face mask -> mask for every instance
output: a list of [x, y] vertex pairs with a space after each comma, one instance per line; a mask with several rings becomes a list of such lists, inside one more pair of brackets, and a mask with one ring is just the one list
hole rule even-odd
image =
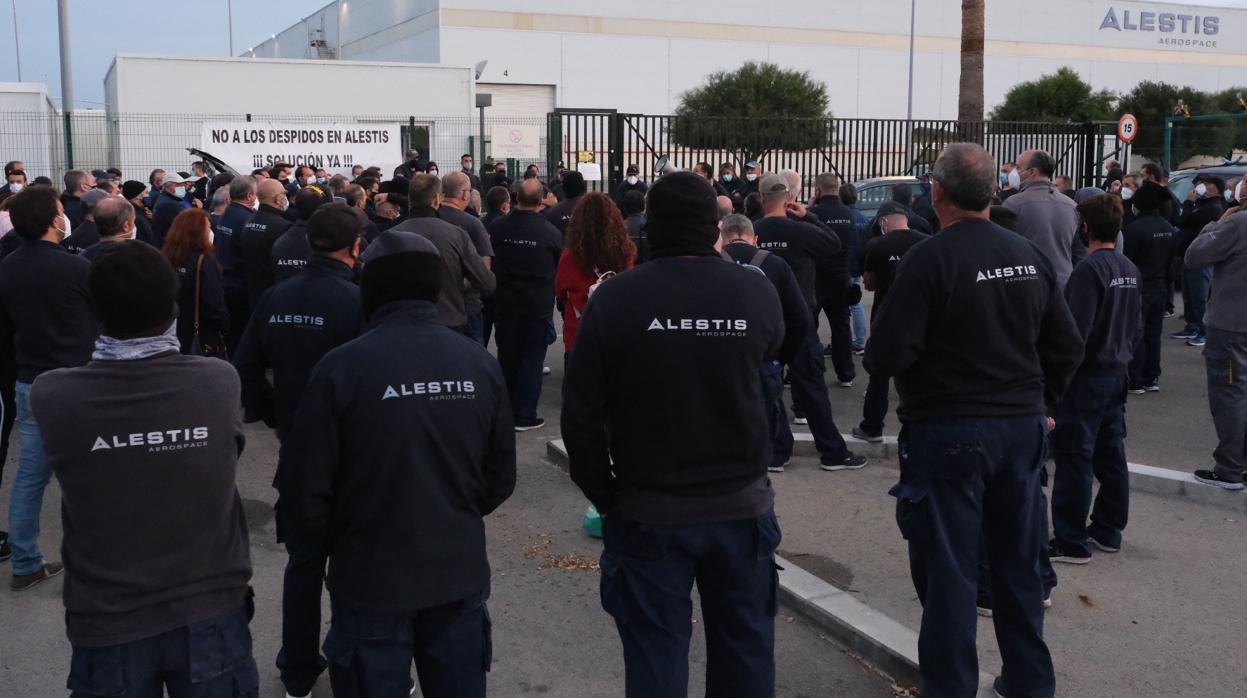
[[722, 177], [723, 181], [727, 182], [731, 182], [733, 179], [733, 175], [731, 174], [723, 174]]
[[638, 177], [636, 176], [629, 176], [627, 179], [628, 184], [632, 185], [636, 185], [638, 182]]
[[436, 170], [431, 170], [427, 173], [429, 174], [436, 177], [438, 176], [438, 171]]
[[57, 228], [62, 234], [62, 241], [68, 238], [71, 233], [71, 223], [66, 214], [60, 214], [60, 217], [63, 228]]
[[1000, 172], [998, 178], [1000, 185], [1003, 186], [1007, 184], [1009, 180], [1008, 173]]
[[1245, 203], [1244, 198], [1247, 194], [1247, 180], [1240, 181], [1240, 182], [1236, 188], [1236, 192], [1235, 199], [1241, 204]]
[[1228, 190], [1224, 193], [1224, 197], [1227, 202], [1231, 202], [1234, 201], [1234, 193]]
[[749, 173], [745, 175], [746, 179], [751, 182], [757, 180], [758, 176], [758, 175], [753, 173]]
[[177, 198], [181, 199], [185, 197], [186, 193], [185, 187], [175, 187], [173, 195]]
[[317, 177], [314, 181], [318, 184], [325, 184], [326, 182], [326, 178], [324, 177]]
[[283, 201], [282, 208], [283, 212], [287, 210], [288, 209], [290, 204], [289, 200], [284, 198]]
[[1132, 198], [1134, 194], [1134, 190], [1130, 188], [1123, 187], [1121, 190], [1121, 196], [1124, 201], [1128, 201]]
[[260, 204], [259, 203], [258, 199], [257, 199], [253, 201], [253, 203], [250, 208], [254, 211], [254, 210], [258, 210]]
[[471, 171], [473, 167], [473, 161], [467, 161], [462, 164], [463, 171]]
[[11, 193], [15, 194], [20, 192], [24, 187], [23, 183], [17, 182], [13, 182], [8, 185]]
[[1007, 176], [1007, 181], [1010, 187], [1016, 189], [1021, 186], [1021, 177], [1019, 171], [1015, 169], [1015, 170], [1009, 172]]
[[1198, 197], [1204, 197], [1207, 193], [1207, 188], [1205, 184], [1201, 183], [1195, 187], [1195, 191]]
[[209, 244], [213, 244], [214, 242], [215, 234], [214, 236], [214, 231], [210, 229], [209, 232], [208, 241], [209, 239]]

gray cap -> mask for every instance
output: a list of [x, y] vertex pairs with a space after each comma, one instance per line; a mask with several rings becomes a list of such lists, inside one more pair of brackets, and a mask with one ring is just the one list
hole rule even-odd
[[99, 189], [90, 189], [80, 197], [87, 210], [92, 210], [101, 201], [111, 196], [106, 192]]
[[360, 257], [361, 261], [366, 264], [391, 255], [412, 252], [421, 252], [441, 257], [436, 247], [424, 236], [412, 232], [396, 230], [388, 230], [381, 234], [370, 244]]
[[166, 169], [161, 186], [172, 183], [177, 184], [184, 183], [186, 180], [174, 170], [170, 169]]
[[779, 173], [765, 175], [761, 180], [758, 191], [760, 195], [766, 196], [790, 192], [786, 178]]
[[1075, 192], [1074, 198], [1075, 202], [1080, 204], [1091, 198], [1105, 193], [1105, 191], [1096, 187], [1089, 186], [1080, 189]]

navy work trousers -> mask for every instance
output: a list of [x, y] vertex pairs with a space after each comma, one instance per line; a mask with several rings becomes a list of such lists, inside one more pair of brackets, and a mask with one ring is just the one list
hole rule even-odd
[[552, 330], [549, 320], [544, 317], [519, 317], [512, 315], [497, 315], [494, 319], [498, 358], [507, 387], [515, 419], [535, 420], [542, 387], [544, 361]]
[[923, 698], [958, 698], [975, 695], [978, 683], [976, 598], [981, 540], [985, 544], [993, 599], [993, 618], [1003, 663], [1002, 678], [1009, 698], [1051, 698], [1055, 693], [1055, 678], [1050, 654], [1043, 638], [1044, 588], [1040, 568], [1040, 543], [1047, 532], [1040, 529], [1042, 502], [1040, 476], [1047, 419], [1038, 416], [935, 419], [904, 424], [899, 441], [901, 478], [890, 493], [897, 497], [897, 524], [908, 543], [912, 579], [924, 610], [918, 641]]
[[[790, 386], [794, 411], [806, 418], [817, 449], [824, 460], [841, 461], [848, 455], [847, 446], [835, 423], [825, 381], [823, 348], [818, 337], [816, 327], [811, 326], [804, 344], [798, 349], [789, 366]], [[780, 405], [781, 418], [786, 421], [787, 417]]]
[[251, 610], [241, 609], [223, 617], [194, 623], [149, 638], [114, 646], [73, 648], [68, 683], [71, 698], [163, 698], [166, 694], [171, 698], [255, 698], [258, 694], [259, 677], [252, 651], [252, 640], [248, 624]]
[[486, 675], [492, 663], [491, 623], [483, 592], [477, 592], [459, 601], [423, 610], [409, 616], [379, 618], [361, 614], [331, 601], [332, 621], [323, 647], [328, 661], [334, 698], [390, 698], [407, 695], [410, 688], [410, 669], [414, 659], [422, 694], [429, 697], [482, 698], [486, 697]]
[[1152, 286], [1144, 285], [1142, 295], [1142, 309], [1144, 324], [1144, 329], [1139, 341], [1135, 346], [1132, 361], [1130, 365], [1130, 387], [1143, 387], [1158, 379], [1161, 374], [1161, 346], [1167, 290], [1162, 286]]
[[707, 649], [706, 695], [721, 698], [766, 698], [775, 696], [774, 633], [778, 582], [774, 554], [782, 537], [773, 510], [757, 518], [696, 525], [654, 526], [638, 523], [615, 511], [603, 519], [604, 550], [601, 556], [601, 596], [603, 608], [614, 618], [624, 647], [626, 698], [686, 698], [688, 694], [688, 655], [692, 632], [692, 588], [695, 582], [700, 596]]
[[[1052, 493], [1052, 513], [1054, 536], [1065, 548], [1091, 554], [1088, 535], [1109, 547], [1120, 547], [1122, 531], [1127, 524], [1129, 501], [1129, 476], [1124, 448], [1126, 377], [1124, 373], [1104, 374], [1080, 374], [1073, 379], [1054, 415], [1056, 423], [1051, 440], [1055, 469]], [[1101, 484], [1092, 506], [1092, 477]], [[1086, 524], [1089, 511], [1092, 525]]]

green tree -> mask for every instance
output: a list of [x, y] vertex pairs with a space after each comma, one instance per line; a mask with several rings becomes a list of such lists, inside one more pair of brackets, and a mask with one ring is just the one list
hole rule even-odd
[[[1179, 87], [1161, 82], [1144, 81], [1122, 96], [1117, 105], [1118, 113], [1132, 113], [1139, 120], [1139, 132], [1132, 146], [1133, 152], [1151, 159], [1161, 159], [1164, 155], [1165, 117], [1173, 115], [1180, 99], [1192, 115], [1204, 115], [1224, 112], [1213, 95], [1188, 87]], [[1220, 121], [1216, 122], [1177, 122], [1173, 128], [1173, 163], [1174, 167], [1192, 156], [1225, 154], [1233, 146], [1234, 122]]]
[[1247, 150], [1247, 87], [1235, 86], [1222, 91], [1216, 95], [1214, 99], [1218, 112], [1222, 113], [1243, 115], [1244, 118], [1234, 122], [1233, 130], [1229, 147], [1234, 150]]
[[1056, 73], [1044, 75], [1035, 80], [1019, 83], [1009, 90], [1003, 102], [991, 112], [991, 119], [1001, 121], [1072, 122], [1077, 123], [1115, 119], [1117, 115], [1113, 107], [1114, 94], [1106, 90], [1096, 91], [1071, 68], [1062, 66]]
[[671, 137], [675, 143], [696, 149], [729, 151], [738, 156], [742, 162], [761, 158], [772, 150], [808, 150], [826, 143], [831, 139], [827, 87], [804, 72], [784, 69], [774, 64], [749, 62], [734, 71], [709, 74], [704, 84], [682, 94], [672, 122]]

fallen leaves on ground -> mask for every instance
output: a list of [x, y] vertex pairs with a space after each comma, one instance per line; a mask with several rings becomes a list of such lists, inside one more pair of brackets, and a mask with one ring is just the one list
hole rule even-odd
[[555, 569], [567, 571], [597, 571], [599, 567], [597, 560], [580, 556], [573, 553], [559, 554], [550, 553], [551, 537], [546, 534], [540, 534], [537, 542], [529, 546], [524, 554], [527, 559], [541, 559], [539, 570]]

